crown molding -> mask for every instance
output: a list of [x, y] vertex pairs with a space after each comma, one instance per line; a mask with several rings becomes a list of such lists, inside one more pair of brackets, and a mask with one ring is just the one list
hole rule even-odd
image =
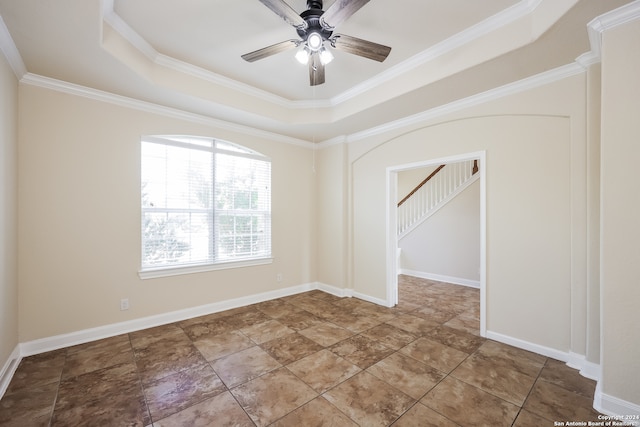
[[214, 127], [274, 141], [309, 148], [315, 146], [311, 142], [275, 133], [257, 129], [249, 126], [241, 125], [185, 111], [127, 97], [51, 78], [30, 73], [26, 73], [19, 83], [43, 88], [116, 105], [141, 111]]
[[533, 12], [543, 0], [523, 0], [518, 3], [448, 38], [417, 54], [403, 62], [352, 88], [332, 98], [332, 104], [337, 105], [375, 88], [429, 62], [434, 60], [441, 56], [461, 47], [490, 32], [507, 25]]
[[495, 100], [548, 84], [572, 76], [583, 73], [585, 69], [579, 64], [576, 62], [545, 72], [465, 98], [410, 116], [346, 136], [346, 142], [350, 143], [386, 133], [422, 124], [427, 121]]
[[591, 52], [600, 59], [602, 42], [602, 32], [612, 29], [636, 19], [640, 19], [640, 0], [636, 0], [626, 5], [620, 7], [595, 18], [587, 24], [588, 33], [590, 42]]
[[365, 81], [330, 99], [324, 100], [312, 100], [296, 101], [287, 99], [196, 66], [159, 53], [142, 37], [121, 18], [114, 10], [114, 0], [102, 0], [102, 19], [151, 61], [156, 64], [239, 92], [285, 108], [296, 109], [332, 108], [363, 94], [389, 81], [397, 78], [443, 55], [461, 47], [490, 32], [507, 25], [533, 12], [543, 0], [522, 0], [510, 7], [450, 37], [443, 41], [374, 77]]
[[17, 48], [1, 16], [0, 17], [0, 51], [2, 51], [14, 73], [17, 79], [19, 80], [27, 73], [27, 69]]
[[321, 107], [325, 108], [332, 107], [331, 102], [326, 100], [297, 101], [289, 100], [271, 93], [240, 82], [194, 65], [160, 53], [131, 27], [115, 12], [113, 0], [103, 0], [102, 7], [102, 19], [153, 63], [159, 66], [168, 68], [178, 72], [210, 82], [285, 108], [308, 109]]

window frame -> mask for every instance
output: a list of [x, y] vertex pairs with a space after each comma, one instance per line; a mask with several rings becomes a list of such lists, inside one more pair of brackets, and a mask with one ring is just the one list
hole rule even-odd
[[[141, 207], [140, 214], [140, 267], [137, 273], [141, 279], [146, 279], [196, 273], [202, 272], [269, 264], [273, 262], [272, 227], [271, 185], [272, 179], [270, 158], [247, 147], [216, 138], [188, 135], [146, 135], [141, 138], [141, 154], [143, 143], [151, 143], [205, 152], [211, 154], [212, 160], [211, 171], [212, 175], [211, 188], [212, 199], [210, 208], [177, 208], [165, 207], [161, 208], [151, 207], [145, 207], [142, 202], [143, 195], [142, 190], [143, 183], [142, 168], [142, 153], [140, 160], [141, 173], [139, 186]], [[269, 163], [269, 183], [268, 220], [269, 237], [268, 246], [268, 254], [227, 260], [217, 260], [217, 242], [221, 237], [216, 235], [219, 212], [224, 210], [216, 208], [215, 192], [216, 188], [216, 154], [220, 154], [262, 161]], [[145, 214], [149, 212], [164, 213], [177, 213], [182, 211], [190, 213], [197, 212], [206, 212], [212, 215], [212, 231], [209, 237], [209, 245], [214, 254], [212, 259], [202, 262], [186, 263], [174, 265], [144, 266], [144, 230], [142, 226]], [[208, 141], [209, 145], [195, 143], [199, 140]], [[191, 140], [195, 142], [182, 142], [177, 138]], [[237, 150], [220, 147], [220, 145], [238, 149]]]

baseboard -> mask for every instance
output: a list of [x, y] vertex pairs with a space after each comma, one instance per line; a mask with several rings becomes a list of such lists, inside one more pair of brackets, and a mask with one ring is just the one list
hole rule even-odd
[[317, 284], [312, 283], [296, 286], [213, 303], [195, 307], [118, 323], [30, 341], [20, 344], [20, 355], [24, 357], [74, 345], [80, 344], [148, 328], [184, 320], [191, 318], [249, 305], [274, 299], [309, 291], [317, 288]]
[[595, 410], [612, 417], [617, 420], [625, 422], [625, 425], [638, 425], [637, 418], [635, 421], [636, 424], [627, 424], [630, 420], [621, 417], [628, 416], [632, 416], [636, 417], [640, 416], [640, 405], [617, 398], [606, 394], [602, 392], [602, 387], [601, 382], [598, 382], [595, 392], [593, 405]]
[[340, 288], [320, 282], [316, 282], [315, 288], [339, 297], [352, 297], [353, 293], [351, 289]]
[[327, 292], [340, 297], [352, 297], [356, 298], [379, 305], [386, 307], [390, 307], [388, 301], [355, 291], [351, 289], [340, 288], [330, 285], [324, 283], [316, 282], [316, 288], [323, 291]]
[[468, 279], [429, 273], [406, 269], [400, 269], [398, 273], [402, 274], [425, 279], [449, 283], [465, 286], [472, 287], [478, 289], [480, 288], [480, 281]]
[[578, 370], [581, 375], [587, 378], [591, 379], [595, 381], [599, 381], [601, 377], [601, 370], [600, 365], [586, 360], [586, 356], [578, 354], [573, 352], [568, 352], [568, 358], [567, 365], [572, 368]]
[[597, 381], [593, 404], [594, 409], [617, 420], [629, 422], [629, 419], [619, 418], [626, 416], [640, 416], [640, 405], [620, 399], [616, 397], [608, 395], [602, 392], [601, 375], [601, 369], [600, 365], [586, 361], [585, 357], [576, 353], [564, 352], [508, 336], [490, 331], [487, 331], [487, 338], [530, 351], [565, 362], [571, 367], [579, 370], [580, 374], [586, 377]]
[[353, 291], [353, 297], [366, 301], [376, 304], [381, 306], [388, 307], [390, 306], [389, 302], [383, 299], [378, 298], [363, 294], [359, 292]]
[[20, 351], [20, 347], [21, 346], [17, 345], [12, 352], [9, 357], [0, 371], [0, 399], [3, 397], [12, 379], [15, 372], [18, 367], [21, 360]]
[[522, 349], [546, 356], [567, 363], [569, 360], [569, 353], [526, 341], [491, 331], [487, 330], [486, 337], [487, 338]]

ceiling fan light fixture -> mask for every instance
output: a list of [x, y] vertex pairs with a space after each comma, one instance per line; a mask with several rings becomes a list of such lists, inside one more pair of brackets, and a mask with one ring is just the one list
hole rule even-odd
[[307, 46], [308, 46], [310, 50], [314, 52], [319, 50], [323, 45], [323, 37], [317, 32], [312, 32], [308, 35], [307, 40]]
[[320, 57], [320, 62], [324, 65], [326, 65], [331, 62], [334, 58], [333, 54], [330, 51], [323, 47], [320, 51], [319, 55]]
[[304, 65], [308, 63], [310, 55], [308, 49], [304, 47], [303, 47], [296, 52], [295, 57], [298, 62]]

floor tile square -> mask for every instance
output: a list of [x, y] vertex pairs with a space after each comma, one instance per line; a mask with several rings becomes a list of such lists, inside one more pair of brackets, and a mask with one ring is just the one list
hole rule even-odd
[[232, 315], [228, 316], [222, 318], [235, 329], [241, 329], [245, 328], [261, 323], [272, 320], [269, 316], [257, 310], [249, 309], [245, 309], [247, 310], [239, 311]]
[[440, 310], [430, 307], [424, 307], [416, 310], [411, 313], [414, 316], [429, 320], [436, 322], [440, 324], [444, 323], [456, 317], [455, 313]]
[[399, 350], [402, 353], [446, 373], [450, 372], [469, 356], [468, 354], [447, 346], [438, 342], [423, 337], [418, 339]]
[[180, 326], [189, 338], [194, 341], [204, 338], [214, 336], [232, 331], [235, 328], [223, 318], [201, 318], [202, 322], [180, 322]]
[[323, 349], [324, 347], [313, 341], [297, 333], [293, 333], [280, 338], [263, 343], [260, 347], [264, 350], [280, 363], [283, 365], [290, 363]]
[[512, 427], [534, 427], [543, 426], [547, 425], [552, 426], [554, 420], [548, 420], [544, 418], [530, 412], [526, 410], [522, 409], [518, 415]]
[[325, 347], [330, 346], [353, 335], [353, 332], [328, 322], [324, 322], [299, 331], [300, 334], [312, 340]]
[[469, 317], [463, 314], [455, 317], [444, 323], [445, 326], [472, 334], [480, 337], [480, 324], [479, 317]]
[[411, 314], [404, 314], [386, 322], [386, 323], [418, 336], [423, 336], [438, 326], [439, 326], [439, 323], [432, 320], [429, 320], [418, 317]]
[[338, 384], [342, 382], [361, 371], [361, 369], [355, 365], [330, 351], [325, 349], [290, 364], [287, 367], [290, 371], [319, 393], [323, 393]]
[[459, 427], [459, 425], [420, 403], [417, 403], [403, 415], [393, 425], [393, 427]]
[[275, 320], [270, 320], [259, 323], [241, 329], [240, 331], [258, 345], [259, 344], [279, 338], [295, 332], [295, 331], [287, 327], [281, 323]]
[[281, 368], [232, 389], [231, 392], [253, 421], [259, 426], [266, 426], [279, 419], [317, 397], [317, 393], [285, 368]]
[[396, 388], [417, 400], [419, 399], [445, 377], [446, 374], [421, 362], [400, 353], [395, 353], [386, 358], [369, 367], [366, 371]]
[[71, 347], [68, 350], [64, 369], [62, 375], [62, 379], [65, 379], [100, 369], [115, 365], [134, 362], [134, 355], [128, 334], [96, 341]]
[[361, 333], [362, 335], [380, 342], [386, 346], [395, 350], [397, 350], [405, 346], [416, 339], [417, 336], [389, 324], [381, 324]]
[[391, 424], [414, 404], [414, 399], [367, 372], [362, 372], [335, 387], [323, 395], [326, 399], [359, 425], [368, 427], [387, 426]]
[[8, 394], [21, 390], [28, 389], [35, 389], [46, 384], [59, 382], [61, 377], [66, 358], [67, 349], [62, 349], [26, 357], [21, 360], [14, 374], [11, 382], [6, 392]]
[[465, 426], [478, 426], [482, 425], [493, 426], [511, 426], [519, 411], [519, 407], [481, 390], [451, 377], [447, 377], [428, 393], [420, 402], [458, 424]]
[[169, 375], [199, 366], [207, 362], [200, 352], [186, 336], [181, 330], [181, 335], [174, 335], [164, 338], [158, 339], [150, 343], [145, 347], [136, 348], [134, 352], [135, 356], [135, 362], [143, 385], [156, 381]]
[[229, 392], [226, 391], [213, 397], [185, 409], [159, 421], [154, 421], [153, 427], [171, 427], [182, 426], [197, 427], [224, 426], [247, 427], [255, 427], [255, 425]]
[[476, 335], [463, 331], [441, 325], [426, 333], [424, 336], [434, 341], [437, 341], [445, 345], [466, 353], [471, 354], [481, 346], [485, 339]]
[[582, 376], [577, 370], [569, 367], [566, 363], [552, 359], [548, 359], [540, 374], [540, 379], [559, 386], [570, 391], [580, 394], [593, 400], [596, 383], [595, 381]]
[[255, 346], [216, 360], [210, 363], [212, 367], [228, 388], [234, 387], [251, 380], [280, 367], [282, 365], [259, 347]]
[[351, 420], [323, 397], [317, 397], [284, 417], [270, 426], [273, 427], [299, 427], [306, 426], [329, 427], [359, 427], [356, 423]]
[[136, 370], [135, 364], [127, 363], [87, 373], [61, 381], [52, 420], [52, 425], [86, 425], [87, 420], [91, 420], [92, 425], [147, 425], [151, 422]]
[[181, 340], [188, 339], [183, 330], [176, 324], [169, 324], [133, 332], [129, 334], [129, 337], [133, 348], [136, 349], [146, 347], [158, 340], [164, 340], [168, 339]]
[[494, 395], [521, 407], [536, 380], [536, 376], [529, 376], [520, 372], [512, 367], [506, 366], [492, 358], [487, 358], [476, 353], [472, 355], [460, 364], [450, 375], [455, 378], [488, 392]]
[[278, 318], [278, 321], [289, 328], [295, 331], [300, 331], [316, 325], [324, 323], [326, 321], [319, 317], [307, 311], [298, 308], [298, 311], [290, 313]]
[[27, 388], [15, 391], [12, 394], [6, 393], [0, 401], [0, 425], [5, 427], [44, 426], [48, 426], [54, 406], [58, 389], [58, 382], [50, 382], [34, 388]]
[[161, 379], [144, 387], [144, 391], [150, 414], [154, 422], [186, 408], [194, 404], [223, 392], [226, 388], [209, 364], [204, 364], [199, 367], [176, 373]]
[[[525, 402], [523, 408], [537, 415], [550, 420], [596, 420], [598, 414], [593, 408], [593, 400], [580, 394], [570, 391], [544, 380], [538, 379]], [[558, 405], [558, 402], [563, 402], [563, 405]]]
[[394, 352], [394, 350], [376, 341], [361, 335], [357, 335], [340, 342], [329, 348], [332, 352], [342, 357], [361, 368], [365, 369]]
[[202, 337], [194, 342], [195, 347], [198, 349], [206, 360], [212, 361], [254, 346], [256, 344], [239, 331], [232, 331], [214, 336]]

